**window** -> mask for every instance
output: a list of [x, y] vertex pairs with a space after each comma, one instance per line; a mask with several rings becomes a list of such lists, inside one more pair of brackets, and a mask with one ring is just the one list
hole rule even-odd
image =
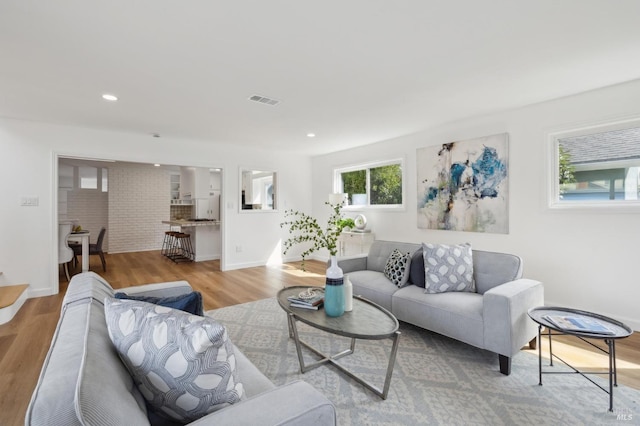
[[104, 192], [108, 192], [108, 169], [106, 168], [101, 168], [101, 174], [102, 172], [101, 179], [102, 184], [101, 187], [101, 191]]
[[373, 163], [343, 168], [335, 170], [334, 185], [334, 190], [339, 193], [346, 193], [348, 197], [348, 206], [354, 206], [403, 207], [403, 165], [401, 160], [393, 160], [393, 161]]
[[83, 166], [78, 167], [79, 175], [78, 173], [79, 181], [79, 188], [84, 189], [98, 189], [98, 171], [97, 167]]
[[553, 155], [553, 178], [551, 206], [560, 208], [567, 207], [640, 205], [640, 120], [624, 122], [553, 134], [551, 138]]

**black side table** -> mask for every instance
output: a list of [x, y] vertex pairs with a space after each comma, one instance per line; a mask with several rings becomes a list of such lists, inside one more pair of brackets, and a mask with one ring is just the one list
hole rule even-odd
[[[595, 313], [562, 307], [543, 307], [531, 308], [528, 312], [529, 317], [538, 324], [539, 380], [539, 385], [542, 385], [542, 374], [562, 374], [562, 372], [542, 371], [542, 347], [541, 342], [542, 328], [546, 327], [548, 331], [550, 366], [553, 366], [553, 358], [557, 359], [601, 389], [609, 395], [609, 411], [613, 411], [613, 386], [617, 386], [617, 375], [615, 353], [615, 340], [629, 337], [633, 332], [629, 327], [621, 322]], [[572, 335], [607, 354], [609, 358], [609, 367], [608, 372], [587, 372], [578, 370], [552, 352], [552, 335]], [[583, 329], [568, 328], [553, 322], [548, 317], [568, 317], [575, 318], [606, 329], [607, 333], [591, 331], [587, 328]], [[609, 391], [587, 376], [587, 374], [609, 374]], [[591, 340], [602, 340], [607, 346], [607, 350], [591, 342]]]

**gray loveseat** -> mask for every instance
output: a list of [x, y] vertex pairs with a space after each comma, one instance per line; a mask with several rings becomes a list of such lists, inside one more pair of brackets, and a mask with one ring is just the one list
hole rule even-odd
[[[25, 425], [67, 426], [78, 425], [145, 425], [166, 423], [148, 413], [143, 399], [127, 370], [117, 354], [108, 335], [103, 304], [105, 297], [114, 295], [114, 291], [104, 279], [92, 272], [77, 274], [72, 278], [64, 299], [59, 322], [25, 417]], [[245, 398], [239, 402], [212, 413], [192, 423], [198, 425], [336, 425], [336, 411], [332, 403], [312, 386], [300, 380], [277, 388], [234, 346], [239, 377], [245, 391]], [[132, 294], [161, 297], [170, 297], [192, 291], [186, 280], [132, 287], [120, 290]]]
[[[367, 256], [343, 259], [337, 262], [353, 283], [353, 294], [361, 295], [389, 310], [400, 320], [438, 333], [477, 347], [498, 353], [501, 372], [506, 375], [510, 374], [512, 357], [527, 343], [535, 349], [537, 328], [527, 315], [528, 308], [543, 305], [543, 285], [538, 281], [522, 278], [522, 259], [514, 255], [477, 250], [473, 250], [474, 277], [476, 292], [451, 292], [435, 294], [427, 294], [416, 284], [425, 281], [425, 275], [421, 244], [383, 241], [374, 242]], [[406, 286], [398, 289], [383, 273], [387, 260], [394, 249], [404, 253], [412, 253], [409, 281]]]

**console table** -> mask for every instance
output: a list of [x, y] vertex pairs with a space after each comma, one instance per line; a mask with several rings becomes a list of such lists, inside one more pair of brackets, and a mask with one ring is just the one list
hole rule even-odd
[[342, 256], [348, 255], [346, 245], [353, 245], [357, 246], [357, 251], [348, 254], [354, 255], [361, 254], [367, 254], [371, 245], [375, 239], [375, 234], [368, 232], [343, 231], [338, 238], [338, 245], [339, 255]]
[[[629, 327], [621, 322], [595, 313], [562, 307], [542, 307], [531, 308], [527, 313], [531, 319], [538, 324], [539, 379], [539, 385], [542, 385], [542, 374], [560, 374], [572, 372], [542, 371], [542, 347], [541, 343], [542, 327], [546, 327], [549, 344], [549, 350], [550, 366], [553, 366], [553, 359], [555, 358], [572, 369], [574, 373], [579, 374], [604, 391], [609, 394], [609, 411], [613, 411], [613, 387], [617, 385], [615, 350], [615, 340], [627, 337], [633, 333]], [[587, 372], [579, 370], [553, 353], [552, 348], [552, 335], [572, 335], [604, 353], [608, 355], [609, 363], [608, 372]], [[577, 330], [559, 326], [551, 320], [554, 316], [558, 317], [570, 317], [589, 321], [606, 329], [608, 334], [600, 332], [591, 332], [587, 330]], [[587, 374], [608, 374], [609, 386], [608, 390], [587, 376]], [[603, 341], [607, 346], [606, 350], [590, 341], [592, 340]]]

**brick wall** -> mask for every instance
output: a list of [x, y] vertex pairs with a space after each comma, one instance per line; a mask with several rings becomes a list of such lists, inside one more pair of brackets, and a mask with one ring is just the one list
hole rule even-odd
[[169, 175], [166, 171], [149, 166], [132, 167], [124, 166], [109, 167], [109, 214], [108, 221], [109, 247], [111, 253], [153, 250], [160, 250], [167, 226], [160, 222], [164, 220], [169, 220], [170, 210], [170, 188]]
[[[103, 242], [103, 251], [109, 252], [109, 232], [108, 219], [109, 203], [107, 193], [94, 189], [75, 189], [66, 191], [66, 218], [73, 219], [78, 219], [78, 223], [82, 228], [91, 232], [90, 239], [91, 243], [95, 243], [101, 228], [104, 227], [108, 229]], [[64, 219], [64, 215], [62, 213], [59, 218]]]

